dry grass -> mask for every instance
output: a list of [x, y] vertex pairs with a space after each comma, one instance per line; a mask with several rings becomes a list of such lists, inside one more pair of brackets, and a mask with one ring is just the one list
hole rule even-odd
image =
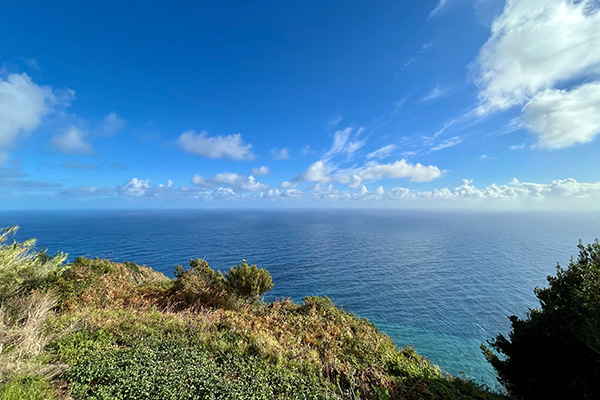
[[0, 306], [0, 354], [7, 352], [12, 352], [21, 357], [33, 357], [38, 355], [53, 338], [45, 334], [44, 329], [44, 325], [48, 318], [53, 313], [52, 309], [56, 306], [56, 297], [50, 292], [42, 293], [34, 291], [31, 294], [14, 299]]

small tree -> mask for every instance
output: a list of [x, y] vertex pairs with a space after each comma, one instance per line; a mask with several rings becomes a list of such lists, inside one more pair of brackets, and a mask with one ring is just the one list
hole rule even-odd
[[225, 276], [227, 290], [231, 293], [245, 300], [255, 301], [267, 292], [273, 288], [272, 278], [269, 272], [264, 269], [260, 269], [255, 265], [248, 266], [246, 260], [242, 260], [242, 264], [232, 267]]
[[227, 301], [228, 295], [224, 287], [224, 279], [221, 273], [210, 268], [206, 260], [200, 259], [190, 259], [190, 269], [184, 270], [182, 266], [177, 266], [175, 273], [176, 280], [174, 288], [182, 297], [185, 303], [214, 307], [223, 306]]
[[558, 265], [556, 275], [548, 277], [549, 288], [535, 288], [535, 293], [541, 303], [541, 308], [528, 310], [527, 318], [523, 320], [515, 316], [509, 317], [513, 328], [508, 338], [500, 333], [494, 340], [488, 341], [491, 348], [499, 353], [502, 358], [485, 345], [481, 345], [485, 356], [497, 372], [499, 380], [511, 395], [519, 399], [600, 399], [600, 243], [597, 238], [594, 243], [585, 246], [580, 242], [578, 260], [571, 259], [566, 271]]

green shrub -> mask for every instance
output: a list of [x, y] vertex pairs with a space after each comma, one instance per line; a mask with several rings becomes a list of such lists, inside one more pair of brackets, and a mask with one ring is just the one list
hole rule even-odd
[[301, 373], [293, 367], [271, 364], [252, 356], [238, 356], [230, 353], [221, 355], [209, 352], [198, 346], [191, 346], [174, 338], [170, 340], [143, 340], [130, 347], [109, 351], [89, 352], [82, 358], [65, 374], [69, 382], [69, 389], [73, 397], [77, 399], [230, 399], [333, 399], [337, 398], [329, 384], [315, 376], [311, 377]]
[[521, 399], [600, 399], [600, 243], [597, 239], [593, 244], [585, 246], [580, 242], [578, 260], [571, 259], [567, 270], [557, 266], [556, 277], [548, 276], [548, 288], [536, 288], [535, 292], [541, 304], [540, 309], [530, 309], [526, 319], [521, 319], [516, 316], [509, 317], [513, 328], [508, 338], [500, 333], [495, 339], [488, 342], [492, 349], [501, 354], [501, 358], [486, 346], [482, 345], [485, 356], [498, 373], [499, 380], [514, 397]]
[[58, 399], [58, 397], [48, 381], [39, 376], [27, 376], [23, 377], [15, 377], [7, 382], [0, 384], [0, 400], [51, 400]]
[[246, 260], [242, 260], [242, 264], [237, 265], [231, 268], [225, 276], [226, 287], [229, 292], [245, 300], [252, 301], [256, 301], [261, 296], [273, 288], [272, 278], [269, 272], [264, 269], [260, 269], [255, 265], [248, 266]]
[[15, 234], [18, 229], [17, 225], [6, 229], [0, 235], [0, 305], [11, 299], [23, 295], [43, 284], [46, 279], [53, 274], [56, 274], [62, 267], [63, 262], [66, 258], [66, 254], [58, 253], [55, 257], [51, 257], [44, 252], [37, 252], [34, 250], [36, 242], [35, 239], [30, 239], [22, 243], [14, 242], [11, 244], [6, 243], [9, 237]]
[[214, 307], [231, 307], [240, 301], [244, 303], [253, 303], [273, 287], [271, 275], [264, 269], [260, 269], [253, 265], [249, 266], [244, 259], [240, 265], [233, 266], [224, 276], [221, 272], [212, 269], [204, 259], [191, 259], [189, 268], [185, 270], [177, 265], [175, 273], [176, 281], [174, 285], [174, 291], [179, 294], [184, 302], [189, 305], [193, 304]]
[[226, 306], [228, 298], [228, 294], [225, 289], [224, 278], [221, 273], [210, 268], [206, 260], [199, 259], [192, 259], [190, 262], [190, 268], [185, 270], [181, 266], [177, 266], [175, 274], [176, 280], [174, 286], [174, 290], [182, 299], [187, 305], [200, 305], [212, 307]]

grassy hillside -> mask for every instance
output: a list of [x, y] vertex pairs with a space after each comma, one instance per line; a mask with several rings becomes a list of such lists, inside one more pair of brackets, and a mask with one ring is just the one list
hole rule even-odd
[[398, 349], [390, 339], [367, 320], [355, 316], [336, 306], [326, 297], [306, 297], [301, 305], [282, 299], [268, 304], [258, 300], [272, 286], [270, 275], [264, 270], [243, 263], [224, 274], [212, 270], [204, 260], [192, 260], [188, 269], [177, 267], [175, 279], [170, 279], [147, 266], [81, 258], [65, 266], [63, 254], [55, 257], [33, 252], [34, 242], [8, 245], [9, 231], [0, 238], [0, 283], [6, 295], [0, 297], [0, 399], [413, 399], [498, 399], [497, 395], [485, 391], [468, 381], [446, 375], [410, 347]]

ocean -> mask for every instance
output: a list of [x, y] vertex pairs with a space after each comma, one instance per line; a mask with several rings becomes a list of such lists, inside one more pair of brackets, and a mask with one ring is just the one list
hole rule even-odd
[[600, 236], [600, 214], [525, 212], [476, 213], [472, 212], [385, 210], [166, 210], [120, 211], [24, 211], [0, 212], [0, 226], [21, 225], [16, 239], [38, 238], [38, 245], [50, 252], [65, 251], [73, 259], [79, 256], [107, 258], [116, 261], [131, 261], [149, 266], [172, 277], [175, 265], [188, 265], [191, 258], [205, 258], [212, 268], [225, 270], [244, 259], [271, 272], [275, 286], [266, 296], [266, 300], [289, 297], [299, 303], [304, 296], [323, 295], [354, 314], [368, 318], [400, 346], [411, 345], [449, 373], [462, 375], [492, 387], [496, 387], [495, 374], [480, 352], [480, 344], [510, 329], [508, 315], [525, 316], [527, 309], [539, 305], [532, 289], [545, 285], [547, 275], [554, 274], [557, 262], [566, 267], [571, 256], [576, 255], [579, 238], [586, 244]]

